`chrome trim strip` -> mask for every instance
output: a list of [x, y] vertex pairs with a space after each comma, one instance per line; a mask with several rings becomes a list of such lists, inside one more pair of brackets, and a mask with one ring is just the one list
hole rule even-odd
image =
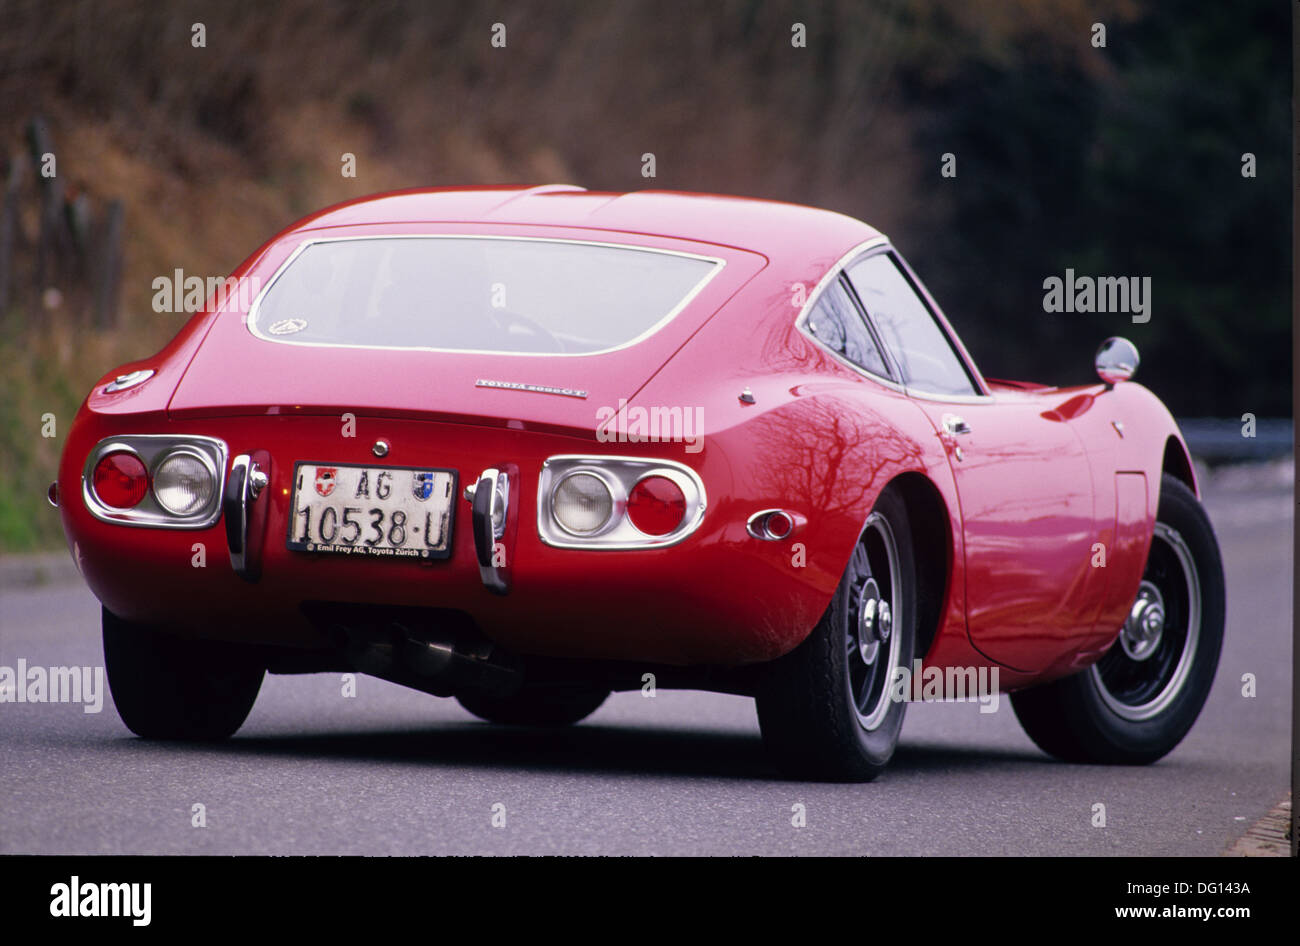
[[[993, 397], [983, 377], [974, 364], [967, 351], [923, 285], [887, 237], [881, 235], [858, 245], [842, 256], [819, 281], [795, 319], [795, 327], [821, 350], [843, 365], [863, 376], [898, 393], [927, 401], [954, 401], [974, 403], [989, 403]], [[876, 374], [858, 365], [828, 348], [807, 329], [808, 316], [824, 291], [850, 263], [868, 255], [883, 253], [893, 253], [901, 263], [907, 279], [912, 283], [923, 303], [936, 318], [937, 324], [953, 348], [958, 358], [984, 392], [974, 395], [941, 395], [915, 389]], [[897, 362], [885, 341], [880, 339], [882, 355], [897, 373]]]
[[941, 330], [979, 390], [979, 395], [987, 399], [992, 397], [988, 384], [963, 342], [926, 286], [897, 248], [891, 246], [894, 255], [908, 280], [938, 323]]
[[[127, 526], [191, 530], [208, 528], [219, 521], [226, 478], [227, 446], [221, 439], [198, 435], [167, 435], [133, 434], [102, 439], [91, 449], [83, 466], [81, 481], [83, 502], [90, 513], [101, 521]], [[169, 513], [158, 504], [153, 494], [152, 481], [158, 466], [166, 457], [178, 452], [201, 452], [212, 465], [216, 476], [213, 498], [200, 512], [186, 516], [179, 516]], [[116, 509], [99, 502], [91, 486], [93, 468], [105, 454], [119, 450], [135, 454], [149, 470], [150, 487], [139, 505], [127, 510]]]
[[[682, 542], [700, 527], [707, 507], [707, 498], [703, 481], [695, 470], [679, 462], [648, 457], [578, 455], [556, 455], [547, 458], [543, 465], [538, 484], [537, 520], [539, 536], [545, 544], [561, 548], [596, 550], [636, 550], [666, 548]], [[586, 472], [603, 480], [610, 487], [614, 500], [614, 512], [606, 526], [594, 533], [582, 537], [565, 531], [552, 514], [551, 501], [555, 484], [576, 472]], [[662, 476], [676, 483], [686, 497], [687, 509], [679, 528], [664, 536], [651, 536], [638, 531], [625, 516], [627, 497], [634, 485], [642, 479], [655, 475]]]
[[995, 399], [993, 394], [977, 395], [938, 394], [911, 389], [906, 390], [910, 397], [920, 400], [949, 403], [989, 404]]
[[[794, 320], [795, 328], [811, 341], [821, 350], [849, 369], [896, 392], [907, 394], [906, 389], [899, 383], [871, 372], [830, 349], [814, 336], [807, 326], [809, 315], [828, 286], [835, 281], [848, 263], [868, 251], [890, 245], [887, 236], [879, 235], [854, 247], [837, 260], [822, 277], [808, 297]], [[893, 367], [893, 356], [886, 350], [882, 353]]]
[[[261, 340], [293, 346], [371, 350], [441, 352], [456, 354], [481, 354], [506, 357], [559, 357], [576, 358], [602, 355], [635, 346], [659, 331], [684, 310], [726, 266], [726, 260], [720, 257], [632, 244], [561, 238], [488, 234], [430, 234], [411, 233], [407, 234], [378, 234], [341, 237], [306, 238], [280, 265], [260, 290], [250, 306], [245, 321], [250, 333]], [[267, 336], [258, 330], [256, 322], [261, 303], [274, 284], [306, 248], [317, 243], [344, 242], [389, 239], [477, 239], [523, 242], [559, 243], [636, 251], [689, 258], [712, 263], [714, 267], [662, 318], [633, 339], [613, 347], [590, 352], [517, 352], [471, 349], [452, 349], [421, 346], [392, 346], [295, 341], [289, 338]]]

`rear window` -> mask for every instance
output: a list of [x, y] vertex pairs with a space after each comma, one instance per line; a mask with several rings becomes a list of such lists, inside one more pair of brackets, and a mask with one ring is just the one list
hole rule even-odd
[[517, 353], [588, 354], [617, 348], [641, 339], [669, 321], [723, 264], [718, 260], [659, 250], [539, 239], [452, 237], [388, 237], [327, 240], [307, 243], [275, 277], [255, 303], [248, 324], [255, 335], [268, 340], [300, 344]]

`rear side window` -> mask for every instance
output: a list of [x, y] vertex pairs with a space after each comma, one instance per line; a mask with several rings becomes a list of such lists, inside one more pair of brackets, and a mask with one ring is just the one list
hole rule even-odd
[[722, 265], [719, 260], [642, 248], [516, 238], [431, 237], [387, 237], [328, 240], [310, 243], [281, 270], [255, 304], [249, 323], [254, 334], [267, 340], [301, 344], [518, 353], [592, 354], [638, 341], [671, 320]]
[[978, 395], [978, 391], [944, 331], [890, 255], [882, 253], [865, 258], [847, 268], [848, 277], [868, 315], [897, 364], [905, 386], [924, 392], [943, 395]]
[[889, 378], [889, 372], [877, 346], [859, 311], [840, 281], [836, 279], [826, 287], [809, 313], [807, 324], [809, 332], [825, 346], [854, 364], [881, 377]]

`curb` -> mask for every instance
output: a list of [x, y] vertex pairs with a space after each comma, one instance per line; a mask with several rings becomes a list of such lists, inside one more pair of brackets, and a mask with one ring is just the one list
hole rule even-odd
[[1249, 857], [1289, 857], [1291, 852], [1292, 810], [1291, 796], [1289, 792], [1278, 804], [1247, 830], [1245, 835], [1224, 851], [1224, 856]]

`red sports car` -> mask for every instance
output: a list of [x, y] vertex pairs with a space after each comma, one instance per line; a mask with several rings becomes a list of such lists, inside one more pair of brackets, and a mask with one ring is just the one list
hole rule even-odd
[[96, 384], [74, 420], [52, 492], [77, 563], [103, 607], [105, 662], [112, 695], [125, 725], [144, 738], [205, 739], [231, 736], [249, 713], [265, 673], [362, 672], [447, 697], [493, 723], [569, 725], [592, 713], [611, 691], [679, 686], [753, 695], [765, 744], [780, 771], [797, 777], [867, 780], [888, 764], [910, 699], [991, 697], [1004, 690], [1032, 740], [1063, 760], [1149, 763], [1173, 749], [1194, 722], [1210, 689], [1222, 640], [1225, 594], [1221, 562], [1185, 445], [1167, 409], [1132, 377], [1138, 354], [1124, 339], [1109, 339], [1096, 356], [1101, 383], [1071, 388], [983, 378], [930, 294], [884, 235], [837, 213], [768, 201], [660, 192], [617, 194], [548, 187], [408, 191], [353, 201], [303, 219], [254, 252], [158, 355], [120, 367]]

